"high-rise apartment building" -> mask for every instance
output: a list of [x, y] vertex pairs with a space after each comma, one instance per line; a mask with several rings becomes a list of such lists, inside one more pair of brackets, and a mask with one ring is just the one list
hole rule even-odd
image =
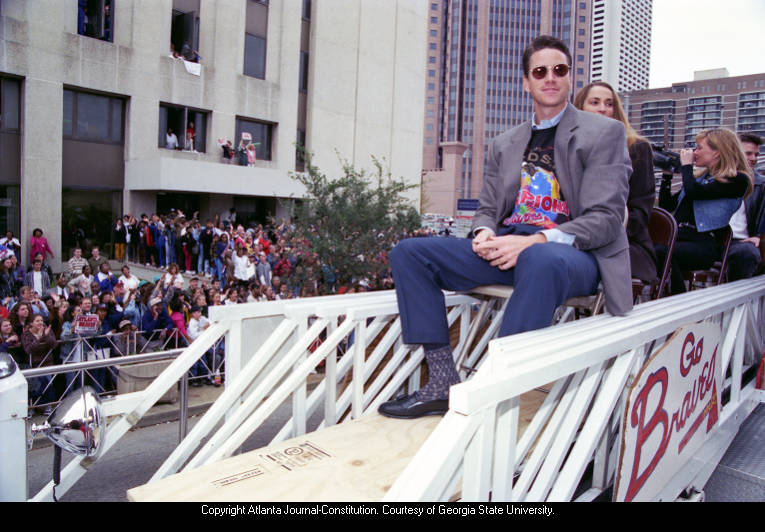
[[693, 145], [696, 134], [703, 129], [724, 127], [739, 133], [750, 133], [765, 137], [765, 74], [729, 77], [726, 69], [695, 72], [694, 81], [673, 83], [670, 87], [634, 91], [624, 96], [630, 124], [652, 143], [665, 146], [674, 151]]
[[620, 93], [647, 88], [649, 82], [652, 16], [652, 0], [592, 0], [592, 36], [590, 81], [606, 81]]
[[[289, 174], [303, 167], [296, 153], [296, 140], [314, 153], [313, 162], [330, 178], [341, 174], [344, 161], [371, 169], [371, 155], [383, 160], [393, 173], [419, 185], [423, 137], [423, 121], [411, 119], [424, 109], [427, 3], [407, 0], [49, 0], [1, 0], [0, 5], [0, 234], [11, 228], [27, 244], [33, 228], [42, 227], [55, 252], [54, 271], [75, 240], [102, 243], [109, 240], [113, 220], [124, 213], [167, 213], [171, 207], [211, 218], [234, 207], [241, 218], [266, 221], [268, 215], [286, 216], [285, 205], [305, 191]], [[248, 167], [225, 163], [219, 142], [253, 143], [258, 159]]]
[[574, 92], [590, 80], [590, 44], [591, 0], [430, 0], [428, 4], [428, 41], [425, 96], [426, 100], [423, 158], [423, 207], [426, 211], [454, 214], [458, 198], [478, 198], [483, 182], [486, 149], [491, 138], [530, 118], [532, 111], [531, 100], [523, 89], [522, 52], [537, 35], [548, 34], [559, 38], [569, 45], [573, 60], [572, 71]]

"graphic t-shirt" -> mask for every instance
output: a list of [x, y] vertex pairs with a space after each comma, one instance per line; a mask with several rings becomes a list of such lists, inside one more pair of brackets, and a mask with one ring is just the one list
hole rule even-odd
[[525, 153], [521, 170], [521, 186], [512, 212], [501, 223], [506, 226], [517, 225], [529, 225], [547, 229], [555, 228], [560, 224], [570, 220], [568, 207], [555, 174], [554, 145], [556, 127], [533, 131]]

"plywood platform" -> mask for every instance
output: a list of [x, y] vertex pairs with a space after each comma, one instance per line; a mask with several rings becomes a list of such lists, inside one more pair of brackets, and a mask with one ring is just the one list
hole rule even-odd
[[[395, 420], [376, 414], [317, 431], [274, 445], [252, 451], [132, 489], [127, 492], [129, 500], [137, 502], [162, 501], [270, 501], [376, 501], [381, 499], [440, 421], [441, 417], [431, 416], [413, 420]], [[545, 393], [534, 391], [522, 397], [519, 432], [523, 431], [544, 399]]]

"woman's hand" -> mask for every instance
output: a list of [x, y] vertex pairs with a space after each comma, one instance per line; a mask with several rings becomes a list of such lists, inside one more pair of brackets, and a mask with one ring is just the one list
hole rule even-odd
[[681, 165], [693, 164], [694, 160], [694, 149], [680, 149], [680, 159]]

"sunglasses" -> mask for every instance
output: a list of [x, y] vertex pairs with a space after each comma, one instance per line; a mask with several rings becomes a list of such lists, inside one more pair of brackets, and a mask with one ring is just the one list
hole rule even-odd
[[570, 69], [569, 65], [565, 64], [558, 64], [551, 67], [544, 66], [540, 66], [535, 68], [531, 70], [531, 74], [534, 79], [541, 80], [546, 77], [548, 72], [548, 68], [551, 68], [554, 76], [559, 78], [564, 77], [568, 74]]

